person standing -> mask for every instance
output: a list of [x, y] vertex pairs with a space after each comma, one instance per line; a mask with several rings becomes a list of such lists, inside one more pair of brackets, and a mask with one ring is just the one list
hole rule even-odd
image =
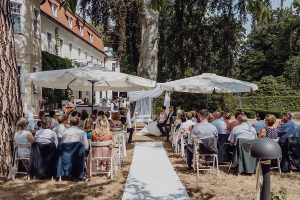
[[114, 112], [118, 112], [119, 110], [119, 99], [116, 95], [115, 97], [114, 95], [113, 100], [111, 104], [111, 112], [113, 113]]
[[176, 112], [174, 112], [174, 107], [172, 104], [169, 108], [169, 112], [167, 116], [166, 123], [166, 128], [165, 133], [167, 138], [166, 140], [168, 143], [169, 139], [169, 134], [171, 130], [171, 127], [174, 122], [176, 118]]

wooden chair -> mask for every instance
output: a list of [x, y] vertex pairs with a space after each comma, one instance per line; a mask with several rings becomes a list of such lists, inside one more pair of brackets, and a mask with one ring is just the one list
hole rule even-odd
[[[30, 155], [29, 155], [25, 157], [21, 157], [18, 152], [18, 148], [30, 148], [31, 146], [31, 144], [15, 144], [14, 155], [14, 161], [12, 167], [12, 169], [15, 169], [15, 173], [12, 176], [12, 180], [15, 180], [15, 176], [18, 174], [24, 174], [28, 176], [28, 180], [30, 180], [29, 170], [28, 165], [29, 165]], [[24, 167], [26, 171], [17, 171], [19, 170], [18, 165], [19, 167], [19, 161], [21, 161], [21, 162]]]
[[[92, 148], [99, 147], [110, 147], [113, 145], [113, 141], [111, 140], [108, 141], [98, 142], [90, 142], [90, 147], [91, 151], [89, 154], [89, 170], [89, 176], [92, 178], [93, 175], [102, 174], [108, 174], [108, 177], [109, 175], [112, 180], [113, 178], [114, 170], [114, 166], [113, 153], [111, 149], [111, 156], [109, 157], [95, 157], [92, 152]], [[94, 162], [98, 163], [100, 161], [106, 160], [109, 159], [109, 170], [103, 171], [93, 171], [93, 166]]]
[[[207, 154], [202, 154], [200, 151], [200, 144], [204, 143], [201, 140], [194, 137], [193, 136], [194, 153], [193, 151], [194, 159], [193, 158], [194, 165], [195, 169], [196, 167], [197, 173], [198, 178], [199, 176], [199, 171], [217, 170], [217, 176], [219, 176], [219, 168], [218, 159], [218, 155], [217, 153]], [[212, 158], [212, 160], [206, 160], [206, 158]], [[204, 167], [200, 166], [203, 164], [207, 166]], [[212, 167], [211, 165], [212, 163]]]

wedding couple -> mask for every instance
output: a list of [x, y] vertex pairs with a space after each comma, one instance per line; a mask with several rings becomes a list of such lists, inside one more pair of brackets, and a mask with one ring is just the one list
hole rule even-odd
[[149, 134], [157, 136], [165, 136], [167, 137], [167, 141], [169, 141], [169, 136], [171, 129], [171, 127], [174, 122], [176, 118], [176, 112], [174, 112], [174, 106], [171, 105], [169, 108], [169, 112], [167, 114], [166, 109], [165, 105], [161, 107], [161, 111], [160, 113], [159, 120], [151, 123], [142, 129], [138, 134], [139, 135], [145, 135]]

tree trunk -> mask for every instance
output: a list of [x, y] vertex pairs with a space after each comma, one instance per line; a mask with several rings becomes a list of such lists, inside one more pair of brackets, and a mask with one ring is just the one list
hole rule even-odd
[[153, 80], [157, 80], [157, 77], [158, 55], [157, 57], [158, 51], [159, 33], [158, 29], [159, 19], [159, 12], [152, 9], [151, 4], [151, 0], [144, 0], [144, 5], [145, 22], [143, 23], [142, 32], [142, 39], [141, 43], [139, 63], [137, 69], [137, 75], [146, 78]]
[[18, 70], [16, 63], [15, 51], [14, 42], [14, 37], [12, 27], [12, 19], [11, 17], [9, 0], [1, 0], [0, 3], [0, 70], [0, 177], [6, 177], [8, 173], [12, 157], [12, 147], [13, 135], [16, 130], [16, 122], [22, 115], [22, 105], [19, 91]]

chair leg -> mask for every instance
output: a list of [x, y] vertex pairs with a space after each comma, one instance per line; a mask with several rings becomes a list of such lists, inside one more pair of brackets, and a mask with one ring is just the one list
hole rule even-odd
[[278, 158], [277, 161], [278, 168], [280, 175], [281, 173], [281, 164], [280, 166], [281, 162], [281, 158]]
[[231, 160], [228, 170], [228, 173], [231, 169], [232, 165], [232, 161]]
[[199, 174], [199, 163], [197, 159], [196, 163], [197, 173], [197, 177], [199, 178], [200, 177]]
[[219, 169], [218, 156], [216, 154], [216, 164], [217, 172], [217, 176], [219, 176]]

